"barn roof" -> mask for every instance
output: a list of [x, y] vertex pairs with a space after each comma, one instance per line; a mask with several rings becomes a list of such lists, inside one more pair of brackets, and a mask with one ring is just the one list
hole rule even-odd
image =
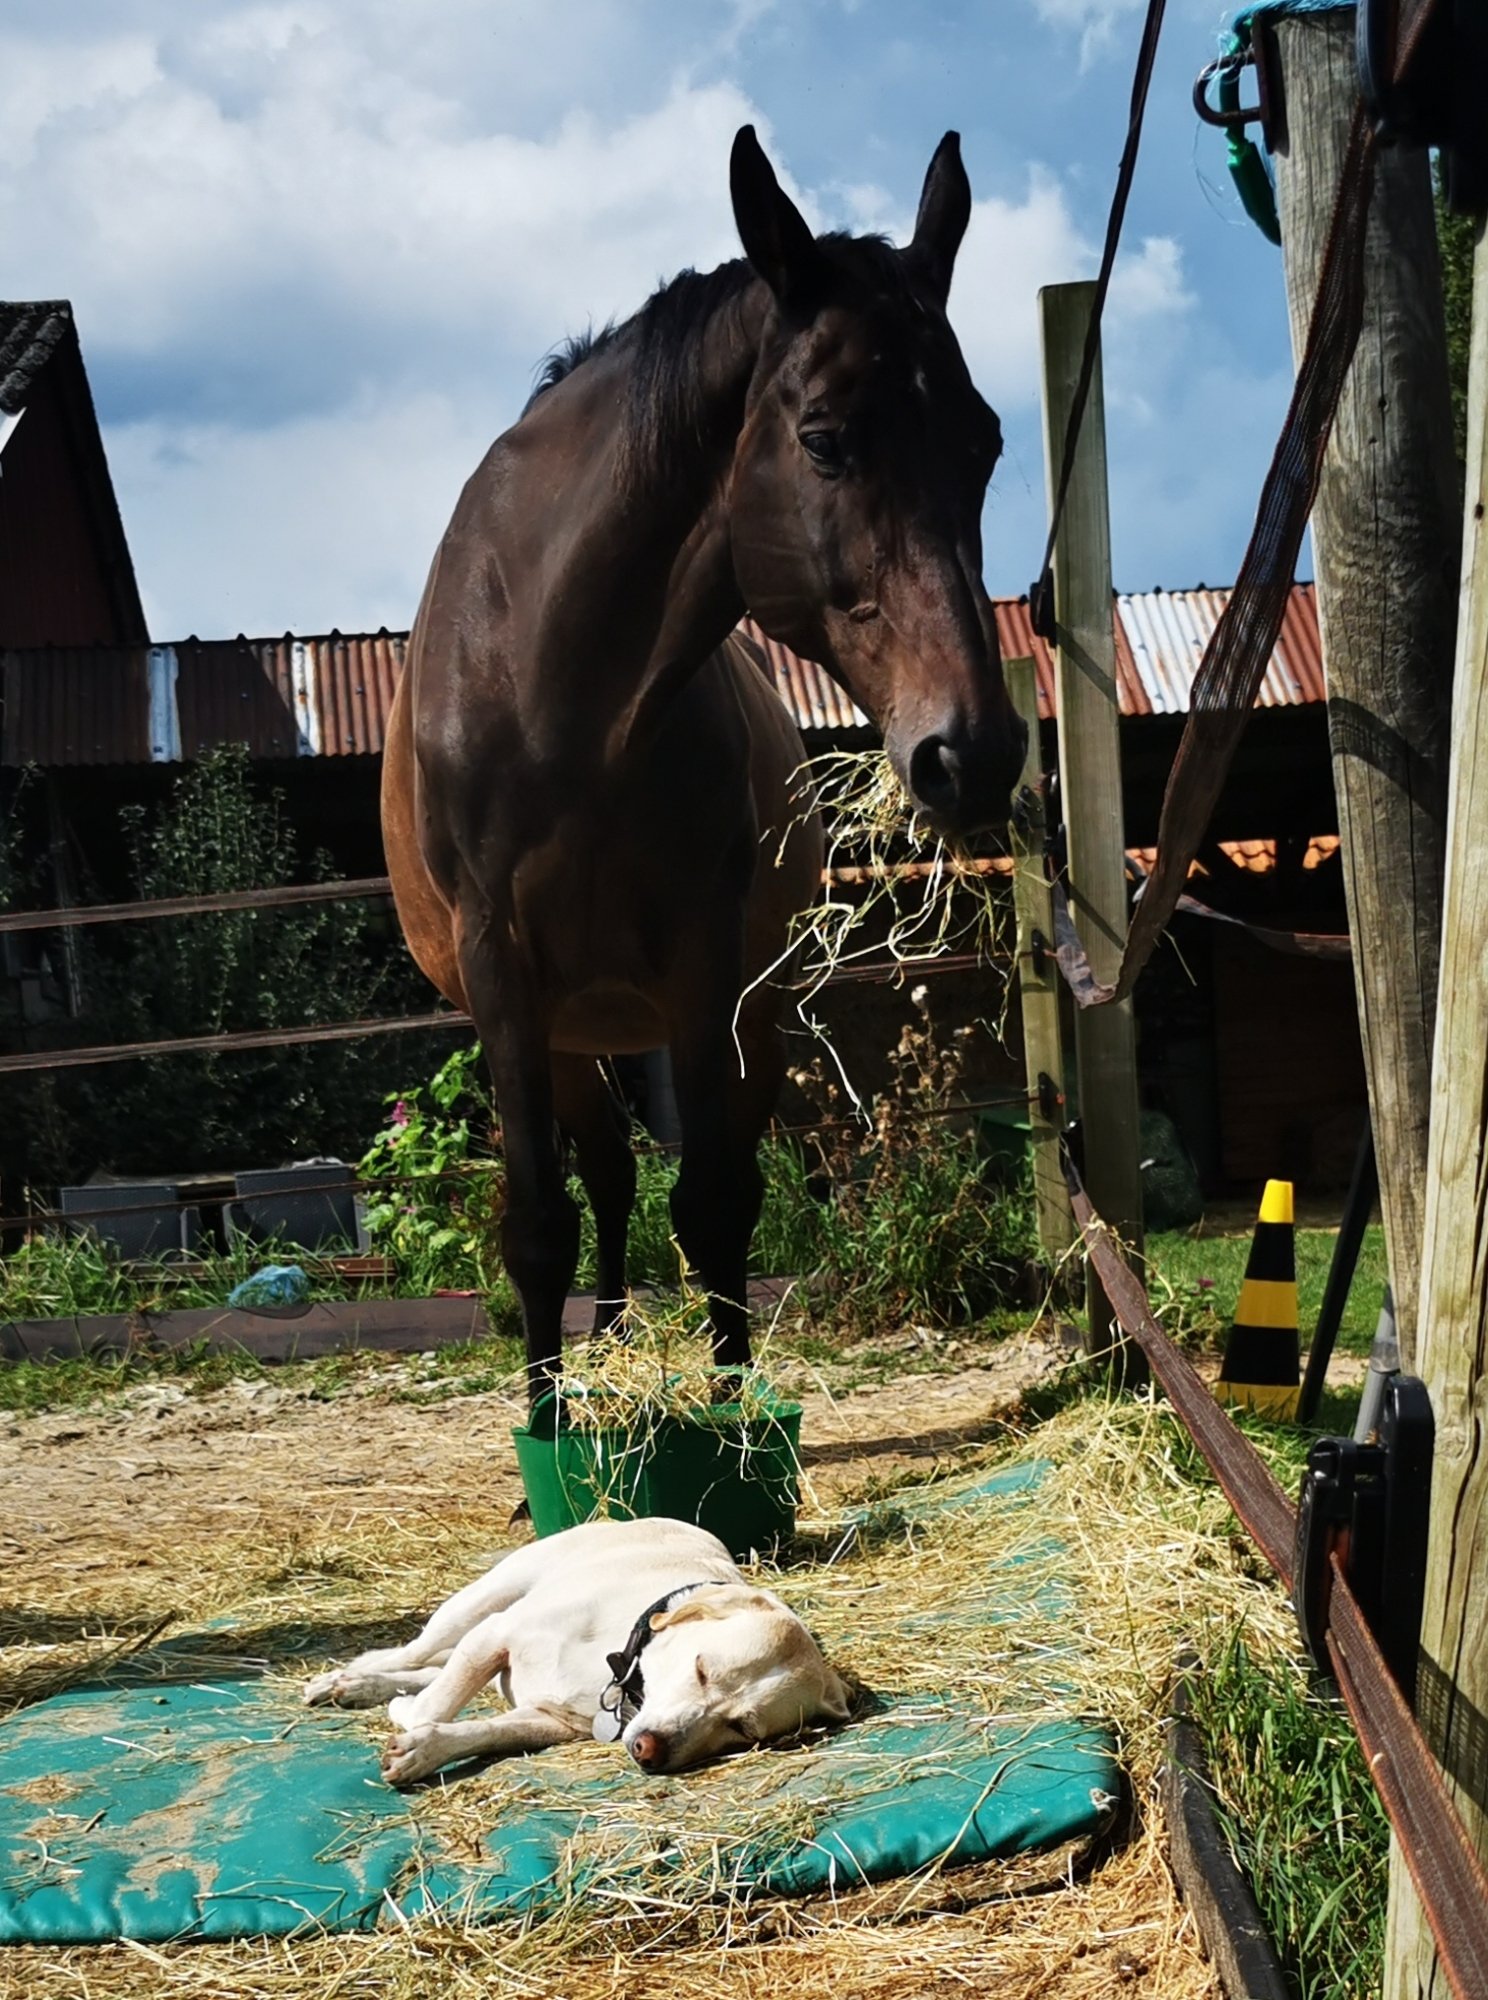
[[[381, 751], [394, 686], [406, 651], [406, 632], [183, 641], [169, 646], [10, 651], [3, 658], [4, 718], [0, 736], [0, 764], [49, 766], [183, 761], [224, 740], [245, 742], [257, 758], [375, 755]], [[1197, 660], [1230, 593], [1203, 589], [1118, 596], [1116, 605], [1117, 677], [1121, 712], [1133, 718], [1186, 711]], [[867, 719], [824, 670], [745, 623], [763, 653], [782, 699], [809, 739], [852, 737], [870, 729]], [[1283, 629], [1259, 697], [1261, 705], [1301, 705], [1325, 699], [1313, 586], [1294, 585]], [[1055, 714], [1054, 671], [1049, 648], [1032, 633], [1026, 598], [993, 601], [1003, 656], [1035, 658], [1041, 713]]]
[[[80, 562], [69, 535], [55, 536], [55, 521], [70, 518], [65, 509], [54, 513], [47, 503], [61, 486], [74, 486], [80, 506], [81, 535], [102, 575], [107, 614], [102, 629], [122, 640], [142, 640], [148, 629], [84, 364], [72, 306], [65, 300], [22, 302], [0, 300], [0, 453], [6, 453], [7, 486], [21, 479], [9, 506], [30, 509], [42, 505], [39, 549], [24, 545], [18, 554], [13, 529], [7, 546], [0, 547], [0, 582], [8, 582], [8, 594], [0, 598], [0, 622], [14, 615], [16, 602], [39, 580], [33, 573], [16, 578], [14, 565], [46, 571], [40, 581], [50, 589], [49, 603], [61, 596], [71, 611]], [[27, 446], [32, 438], [46, 441], [44, 463]], [[18, 461], [30, 456], [29, 482]], [[14, 566], [8, 580], [3, 572], [6, 559]], [[40, 631], [69, 630], [41, 625]], [[8, 636], [19, 636], [13, 622]]]
[[23, 410], [32, 383], [61, 343], [71, 323], [71, 307], [66, 301], [30, 302], [0, 302], [0, 415], [13, 416]]

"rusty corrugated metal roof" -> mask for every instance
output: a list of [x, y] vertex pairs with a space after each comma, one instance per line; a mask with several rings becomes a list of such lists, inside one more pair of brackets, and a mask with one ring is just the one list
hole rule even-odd
[[[1158, 591], [1118, 596], [1120, 625], [1125, 628], [1135, 669], [1154, 714], [1187, 713], [1195, 671], [1231, 592], [1201, 588], [1184, 591]], [[1326, 699], [1313, 585], [1293, 585], [1280, 636], [1257, 697], [1257, 706], [1293, 706]]]
[[[1240, 841], [1221, 841], [1216, 844], [1218, 850], [1235, 869], [1248, 874], [1267, 875], [1277, 870], [1278, 844], [1274, 837]], [[1304, 872], [1313, 872], [1337, 856], [1341, 843], [1339, 835], [1324, 835], [1311, 838], [1302, 853], [1301, 867]], [[1158, 850], [1154, 845], [1127, 849], [1128, 858], [1139, 866], [1144, 873], [1150, 873], [1156, 864]], [[1205, 862], [1196, 858], [1190, 863], [1188, 874], [1190, 879], [1208, 875], [1212, 872]]]
[[322, 754], [380, 754], [396, 683], [404, 661], [408, 635], [383, 631], [373, 635], [333, 635], [330, 641], [315, 642], [315, 687]]
[[800, 656], [764, 633], [752, 618], [745, 617], [740, 628], [755, 644], [763, 655], [783, 704], [802, 731], [871, 731], [872, 723], [820, 664]]
[[254, 756], [269, 759], [292, 758], [301, 752], [292, 680], [275, 646], [242, 639], [218, 642], [189, 641], [177, 646], [152, 649], [157, 657], [174, 657], [176, 668], [177, 740], [180, 757], [189, 761], [222, 742], [245, 742]]
[[12, 767], [150, 762], [148, 673], [146, 649], [87, 647], [6, 653], [3, 670], [4, 712], [0, 762]]
[[[1040, 715], [1052, 720], [1057, 710], [1055, 667], [1052, 650], [1033, 630], [1029, 602], [1026, 596], [1015, 598], [1000, 598], [992, 600], [1003, 660], [1029, 656], [1034, 659]], [[1113, 620], [1119, 709], [1123, 715], [1143, 715], [1154, 711], [1141, 678], [1119, 614]]]
[[[184, 642], [153, 647], [13, 651], [4, 656], [5, 710], [0, 760], [5, 766], [178, 761], [222, 741], [244, 742], [256, 758], [380, 754], [394, 688], [405, 657], [407, 633], [379, 633]], [[1116, 603], [1117, 680], [1121, 712], [1127, 716], [1181, 713], [1187, 707], [1194, 669], [1229, 593], [1201, 590], [1121, 596]], [[867, 731], [868, 719], [823, 668], [775, 642], [748, 619], [743, 629], [763, 655], [783, 701], [803, 731], [816, 734]], [[1298, 705], [1325, 699], [1313, 587], [1295, 586], [1259, 699], [1263, 705]], [[994, 607], [1003, 657], [1033, 656], [1042, 715], [1054, 715], [1054, 669], [1049, 648], [1032, 632], [1026, 599], [1003, 598]]]

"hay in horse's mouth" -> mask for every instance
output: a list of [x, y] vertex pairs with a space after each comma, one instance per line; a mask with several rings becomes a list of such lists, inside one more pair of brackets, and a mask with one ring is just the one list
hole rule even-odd
[[[794, 789], [798, 821], [819, 814], [826, 834], [825, 895], [795, 920], [787, 954], [761, 978], [789, 980], [802, 1023], [831, 1048], [825, 1029], [809, 1012], [812, 1000], [832, 979], [879, 973], [896, 980], [939, 968], [985, 967], [998, 976], [1001, 991], [984, 1012], [1000, 1040], [1009, 995], [1015, 922], [1011, 891], [1014, 862], [1008, 857], [983, 855], [937, 833], [915, 807], [886, 753], [881, 749], [825, 752], [799, 766]], [[861, 1103], [833, 1050], [831, 1054], [855, 1103]], [[783, 851], [789, 828], [780, 831], [771, 859]]]

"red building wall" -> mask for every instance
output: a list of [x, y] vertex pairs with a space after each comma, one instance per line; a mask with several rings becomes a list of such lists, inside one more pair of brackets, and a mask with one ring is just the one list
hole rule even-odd
[[16, 648], [117, 643], [121, 636], [108, 578], [89, 516], [86, 488], [87, 468], [80, 464], [59, 389], [55, 365], [42, 371], [0, 459], [0, 646]]

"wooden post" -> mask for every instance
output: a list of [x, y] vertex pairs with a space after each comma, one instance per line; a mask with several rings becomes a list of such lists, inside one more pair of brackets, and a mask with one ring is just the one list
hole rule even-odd
[[[1488, 1860], [1488, 1263], [1483, 1254], [1483, 1192], [1488, 1183], [1488, 658], [1488, 226], [1479, 224], [1475, 260], [1461, 599], [1458, 620], [1440, 1006], [1436, 1026], [1417, 1370], [1429, 1390], [1436, 1426], [1429, 1551], [1416, 1703], [1418, 1720], [1448, 1780], [1477, 1852]], [[1446, 1988], [1420, 1908], [1398, 1849], [1392, 1849], [1385, 1987], [1386, 2000], [1444, 2000]]]
[[[1367, 243], [1363, 328], [1333, 429], [1313, 518], [1318, 600], [1327, 681], [1329, 726], [1358, 1003], [1402, 1356], [1413, 1366], [1424, 1215], [1432, 1040], [1439, 953], [1454, 614], [1460, 534], [1439, 265], [1427, 156], [1421, 148], [1380, 148]], [[1294, 356], [1302, 353], [1358, 86], [1353, 13], [1345, 11], [1302, 16], [1277, 23], [1285, 132], [1276, 136], [1276, 178]]]
[[[1054, 557], [1060, 794], [1067, 839], [1068, 894], [1096, 979], [1114, 982], [1128, 924], [1102, 376], [1097, 357]], [[1075, 1050], [1087, 1188], [1096, 1209], [1140, 1257], [1142, 1242], [1134, 1014], [1130, 1000], [1075, 1012]], [[1096, 285], [1084, 282], [1041, 289], [1045, 465], [1052, 503]], [[1092, 1270], [1087, 1276], [1087, 1352], [1117, 1350], [1127, 1381], [1146, 1379], [1138, 1349], [1127, 1341]]]
[[[1045, 819], [1035, 663], [1030, 657], [1005, 661], [1006, 682], [1014, 705], [1028, 728], [1029, 744], [1020, 781], [1030, 802], [1025, 823], [1014, 832], [1018, 973], [1026, 1069], [1030, 1101], [1031, 1155], [1039, 1241], [1048, 1268], [1056, 1273], [1075, 1239], [1073, 1217], [1059, 1157], [1064, 1075], [1060, 1022], [1060, 978], [1052, 957], [1053, 924], [1052, 897], [1044, 866]], [[1045, 1078], [1060, 1102], [1050, 1110], [1040, 1102]], [[1050, 956], [1036, 954], [1036, 940], [1041, 940]]]

